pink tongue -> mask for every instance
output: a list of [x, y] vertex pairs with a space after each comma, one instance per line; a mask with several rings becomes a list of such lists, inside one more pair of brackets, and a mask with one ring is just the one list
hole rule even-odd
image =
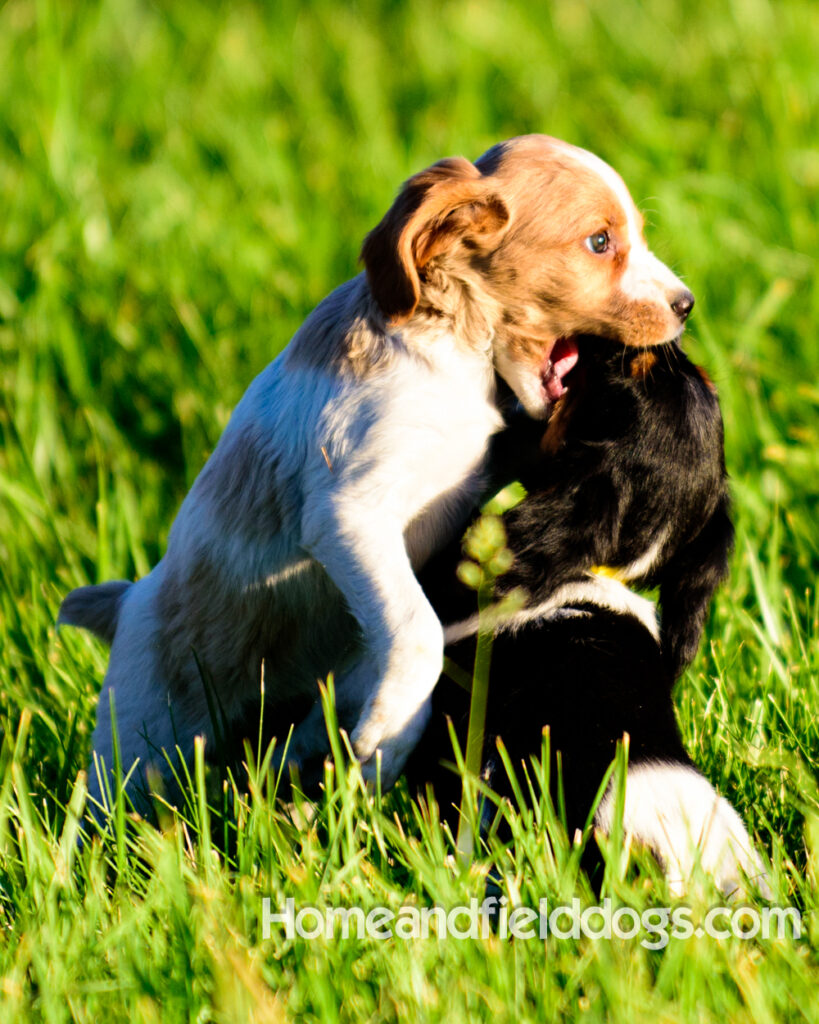
[[565, 393], [566, 389], [561, 381], [572, 369], [576, 365], [579, 355], [576, 342], [570, 338], [560, 338], [555, 344], [550, 357], [550, 367], [544, 378], [544, 387], [550, 400], [555, 401]]
[[577, 343], [574, 339], [568, 338], [560, 338], [556, 343], [551, 354], [551, 358], [554, 372], [561, 379], [565, 377], [577, 363], [579, 355]]

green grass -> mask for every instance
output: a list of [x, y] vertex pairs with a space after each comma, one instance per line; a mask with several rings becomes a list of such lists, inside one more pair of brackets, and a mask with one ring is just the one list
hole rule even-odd
[[[810, 0], [562, 0], [542, 7], [517, 0], [237, 3], [10, 0], [0, 10], [0, 754], [0, 1021], [484, 1020], [763, 1021], [819, 1019], [819, 595], [819, 396], [817, 234], [819, 219], [819, 7]], [[698, 294], [688, 350], [712, 372], [723, 401], [738, 537], [731, 576], [716, 602], [702, 653], [676, 692], [680, 724], [692, 758], [741, 812], [771, 863], [776, 898], [804, 910], [807, 933], [797, 942], [690, 940], [652, 953], [629, 941], [303, 942], [261, 937], [261, 899], [347, 905], [458, 903], [482, 894], [490, 867], [513, 897], [593, 900], [544, 800], [536, 818], [510, 813], [513, 841], [490, 843], [469, 868], [459, 865], [435, 815], [398, 792], [380, 800], [366, 796], [355, 771], [331, 773], [326, 800], [311, 813], [277, 810], [264, 763], [226, 800], [203, 771], [190, 783], [191, 806], [162, 830], [119, 826], [104, 844], [75, 845], [76, 819], [105, 650], [83, 635], [53, 630], [59, 598], [77, 583], [144, 574], [161, 555], [173, 514], [249, 380], [280, 350], [314, 303], [355, 271], [358, 246], [407, 175], [446, 154], [476, 156], [497, 139], [534, 130], [556, 134], [601, 153], [622, 172], [647, 217], [650, 242]], [[643, 857], [637, 875], [612, 848], [604, 891], [637, 907], [665, 903], [664, 884]]]

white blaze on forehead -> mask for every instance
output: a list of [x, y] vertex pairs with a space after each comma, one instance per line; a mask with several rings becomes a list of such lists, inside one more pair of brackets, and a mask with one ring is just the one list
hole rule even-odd
[[639, 247], [630, 251], [627, 265], [620, 281], [620, 289], [626, 296], [639, 300], [653, 300], [659, 302], [671, 302], [673, 296], [683, 291], [685, 287], [682, 281], [643, 244]]
[[650, 251], [643, 238], [636, 207], [626, 185], [618, 173], [603, 160], [591, 152], [563, 142], [560, 148], [566, 155], [597, 175], [613, 193], [623, 209], [626, 220], [628, 241], [630, 246], [627, 264], [620, 280], [620, 289], [628, 298], [640, 301], [651, 301], [661, 304], [667, 302], [670, 294], [682, 291], [685, 287], [676, 275]]
[[642, 240], [642, 236], [636, 207], [628, 189], [621, 177], [614, 169], [599, 157], [589, 151], [573, 146], [567, 143], [563, 143], [561, 148], [565, 147], [565, 154], [596, 174], [614, 194], [622, 208], [626, 219], [628, 238], [631, 245], [637, 247], [645, 244]]

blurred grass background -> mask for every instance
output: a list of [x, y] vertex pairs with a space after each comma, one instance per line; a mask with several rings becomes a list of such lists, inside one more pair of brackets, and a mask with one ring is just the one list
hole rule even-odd
[[[495, 140], [540, 130], [592, 149], [618, 168], [647, 217], [649, 244], [691, 285], [699, 300], [687, 335], [689, 352], [710, 370], [722, 397], [739, 536], [732, 574], [717, 603], [701, 656], [678, 690], [679, 719], [693, 757], [754, 827], [764, 848], [801, 877], [811, 864], [803, 832], [819, 811], [819, 606], [815, 582], [819, 565], [819, 386], [817, 236], [819, 217], [819, 8], [813, 0], [592, 0], [529, 4], [519, 0], [380, 0], [261, 3], [9, 0], [0, 9], [0, 726], [8, 741], [23, 736], [14, 756], [50, 823], [84, 765], [105, 652], [86, 637], [53, 633], [58, 599], [77, 583], [144, 574], [161, 554], [175, 510], [251, 378], [281, 349], [312, 306], [356, 269], [359, 244], [406, 176], [445, 155], [476, 157]], [[20, 919], [8, 909], [11, 933], [20, 941]]]

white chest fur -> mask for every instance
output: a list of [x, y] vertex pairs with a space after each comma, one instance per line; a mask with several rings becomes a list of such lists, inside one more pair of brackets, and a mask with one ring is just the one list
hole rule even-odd
[[305, 466], [308, 492], [314, 493], [313, 486], [356, 494], [362, 519], [377, 509], [387, 518], [407, 526], [417, 520], [436, 519], [436, 511], [446, 519], [455, 505], [473, 501], [480, 484], [478, 471], [483, 462], [489, 437], [503, 424], [494, 402], [494, 376], [486, 353], [456, 350], [451, 338], [430, 341], [428, 357], [403, 352], [383, 373], [342, 385], [329, 399], [320, 416], [315, 444]]

